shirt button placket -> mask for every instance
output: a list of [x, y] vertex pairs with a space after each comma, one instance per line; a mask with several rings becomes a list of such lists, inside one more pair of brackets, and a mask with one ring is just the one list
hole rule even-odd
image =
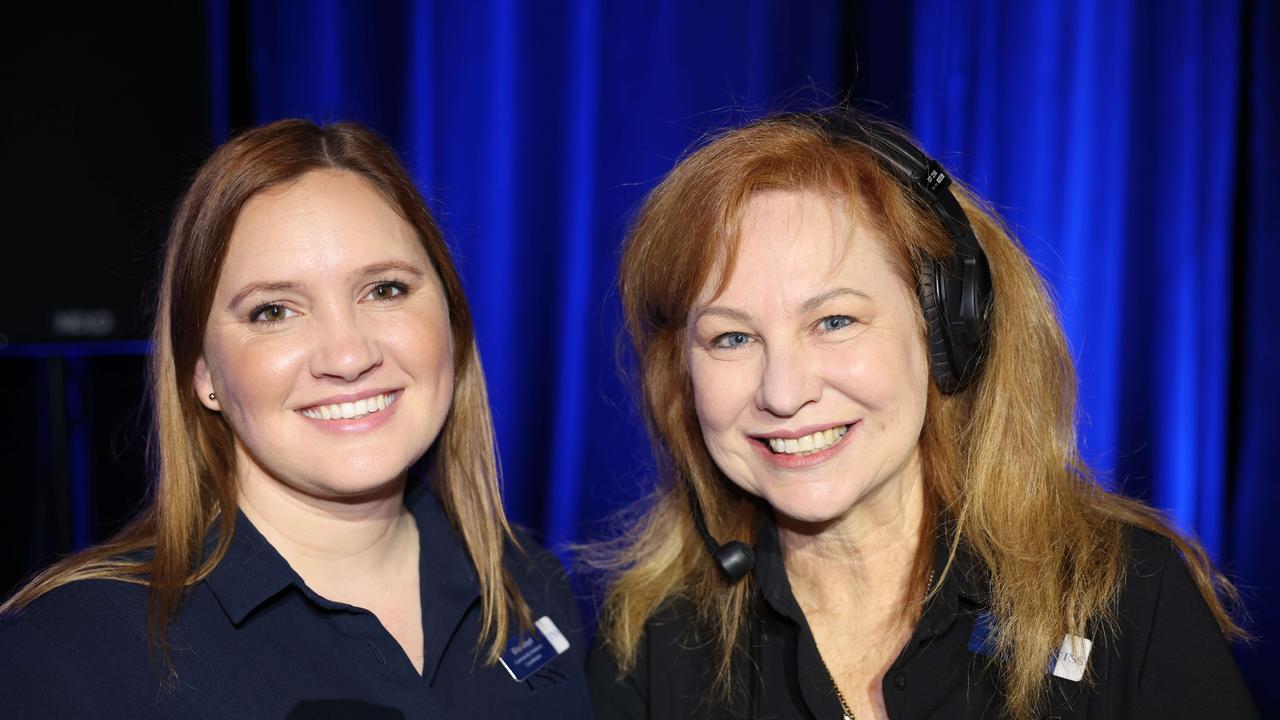
[[905, 690], [907, 683], [907, 677], [905, 672], [897, 672], [893, 678], [893, 685], [900, 691]]

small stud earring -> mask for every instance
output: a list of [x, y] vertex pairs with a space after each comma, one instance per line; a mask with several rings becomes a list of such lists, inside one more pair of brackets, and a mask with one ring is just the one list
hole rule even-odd
[[217, 399], [216, 397], [216, 393], [211, 392], [208, 395], [209, 400], [213, 401]]

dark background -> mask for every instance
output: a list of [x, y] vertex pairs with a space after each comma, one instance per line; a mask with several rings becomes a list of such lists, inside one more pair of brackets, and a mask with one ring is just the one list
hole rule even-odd
[[0, 12], [6, 228], [0, 248], [0, 431], [7, 460], [0, 491], [0, 589], [10, 588], [51, 559], [109, 535], [137, 508], [145, 492], [143, 370], [158, 254], [176, 198], [211, 149], [238, 129], [286, 116], [363, 120], [399, 149], [453, 243], [473, 307], [494, 403], [510, 514], [554, 548], [609, 532], [607, 514], [639, 497], [649, 470], [643, 435], [615, 357], [619, 318], [613, 283], [619, 246], [629, 218], [646, 191], [698, 137], [768, 110], [833, 102], [844, 96], [914, 130], [930, 150], [1003, 212], [1057, 293], [1082, 382], [1082, 447], [1107, 484], [1168, 510], [1240, 582], [1259, 642], [1239, 654], [1263, 712], [1280, 708], [1270, 677], [1280, 663], [1271, 641], [1278, 625], [1274, 469], [1279, 456], [1273, 369], [1280, 360], [1270, 270], [1280, 264], [1276, 243], [1278, 11], [1271, 2], [776, 2], [342, 2], [207, 2], [60, 8], [7, 4]]

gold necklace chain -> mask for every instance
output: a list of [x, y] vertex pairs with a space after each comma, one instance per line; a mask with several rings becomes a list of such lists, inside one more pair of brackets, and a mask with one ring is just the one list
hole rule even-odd
[[843, 714], [842, 720], [856, 720], [854, 715], [834, 678], [834, 677], [819, 653], [819, 658], [833, 685]]
[[[842, 720], [856, 720], [856, 718], [838, 685], [832, 673], [819, 652], [819, 658], [835, 690], [843, 715]], [[930, 570], [931, 571], [926, 584], [926, 596], [932, 587], [933, 581], [935, 576], [936, 568]]]

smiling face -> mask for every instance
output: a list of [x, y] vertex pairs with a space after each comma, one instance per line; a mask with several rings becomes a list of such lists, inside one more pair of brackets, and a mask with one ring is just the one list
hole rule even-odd
[[255, 195], [242, 208], [232, 232], [205, 333], [204, 353], [196, 368], [195, 383], [202, 404], [224, 415], [235, 433], [239, 481], [243, 492], [246, 483], [277, 483], [291, 491], [326, 499], [358, 498], [393, 486], [437, 438], [449, 410], [453, 388], [453, 354], [447, 305], [440, 282], [414, 230], [370, 185], [351, 172], [323, 170], [308, 173], [293, 183]]
[[714, 298], [715, 278], [698, 297], [689, 315], [687, 355], [697, 415], [708, 451], [722, 472], [742, 489], [766, 500], [781, 517], [818, 524], [850, 517], [856, 507], [899, 509], [904, 494], [921, 479], [918, 443], [925, 414], [928, 385], [928, 360], [915, 296], [886, 256], [886, 243], [871, 227], [855, 221], [845, 206], [815, 193], [771, 191], [753, 196], [744, 210], [735, 267], [723, 292]]

